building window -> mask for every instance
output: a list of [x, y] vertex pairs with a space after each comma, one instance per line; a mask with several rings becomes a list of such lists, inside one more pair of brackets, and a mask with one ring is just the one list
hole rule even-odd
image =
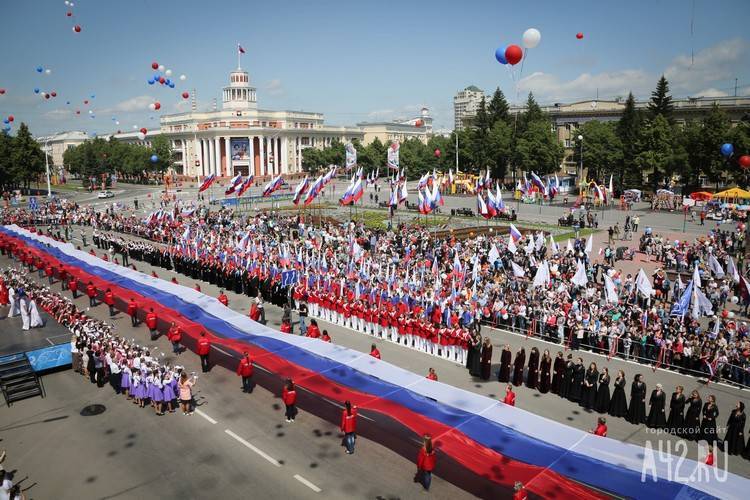
[[571, 147], [571, 143], [570, 139], [565, 139], [564, 143], [566, 148], [570, 148]]
[[310, 145], [310, 138], [308, 137], [302, 137], [301, 140], [301, 145], [306, 146]]

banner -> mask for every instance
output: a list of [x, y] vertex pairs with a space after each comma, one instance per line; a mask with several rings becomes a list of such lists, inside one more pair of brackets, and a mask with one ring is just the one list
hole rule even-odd
[[232, 161], [248, 162], [250, 158], [249, 151], [249, 138], [231, 138], [230, 141], [231, 153], [231, 157]]
[[345, 152], [346, 156], [345, 163], [345, 167], [347, 172], [357, 164], [357, 152], [355, 148], [351, 142], [347, 142], [345, 146]]
[[399, 170], [400, 167], [399, 154], [400, 145], [397, 141], [392, 143], [387, 152], [387, 163], [388, 167], [395, 170]]

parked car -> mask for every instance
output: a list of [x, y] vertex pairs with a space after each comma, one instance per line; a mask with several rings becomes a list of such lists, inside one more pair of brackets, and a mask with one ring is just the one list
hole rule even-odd
[[104, 191], [100, 191], [97, 196], [98, 196], [99, 199], [104, 199], [114, 197], [114, 193], [108, 190]]

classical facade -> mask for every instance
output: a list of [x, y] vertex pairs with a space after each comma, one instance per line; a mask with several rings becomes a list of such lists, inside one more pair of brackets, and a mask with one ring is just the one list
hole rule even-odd
[[429, 109], [424, 106], [421, 110], [420, 115], [409, 119], [379, 122], [363, 122], [357, 123], [357, 127], [364, 133], [363, 143], [366, 145], [372, 143], [376, 138], [385, 144], [389, 144], [394, 141], [402, 142], [409, 139], [416, 138], [425, 144], [433, 134], [433, 120], [429, 113]]
[[48, 160], [53, 172], [56, 172], [63, 167], [63, 154], [69, 149], [79, 145], [89, 139], [88, 133], [80, 131], [67, 131], [52, 135], [37, 137], [36, 139], [42, 149], [47, 155]]

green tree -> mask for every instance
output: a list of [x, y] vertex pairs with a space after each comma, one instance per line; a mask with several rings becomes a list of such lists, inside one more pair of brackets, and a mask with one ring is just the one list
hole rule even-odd
[[313, 147], [309, 147], [302, 150], [302, 166], [304, 170], [312, 175], [316, 175], [323, 167], [325, 163], [325, 159], [324, 159], [321, 151]]
[[670, 94], [668, 82], [663, 74], [657, 83], [656, 89], [652, 92], [650, 102], [648, 108], [652, 119], [657, 116], [660, 115], [671, 121], [673, 109], [672, 98]]
[[[174, 168], [174, 153], [168, 138], [162, 135], [158, 135], [152, 140], [149, 157], [148, 167], [144, 166], [145, 170], [162, 174], [168, 170]], [[150, 161], [152, 155], [157, 155], [157, 162], [152, 162]], [[231, 171], [229, 175], [233, 175]]]
[[521, 123], [522, 129], [526, 129], [531, 123], [546, 119], [546, 117], [540, 106], [539, 106], [534, 97], [532, 92], [529, 92], [526, 103], [525, 110], [522, 116], [523, 118]]
[[588, 172], [588, 178], [604, 182], [612, 175], [619, 177], [619, 166], [622, 162], [622, 144], [618, 136], [615, 123], [593, 120], [584, 123], [579, 132], [582, 137], [583, 149], [576, 135], [574, 151], [576, 164], [580, 162], [580, 152], [583, 151], [583, 164]]
[[3, 191], [14, 188], [16, 181], [12, 169], [12, 158], [13, 140], [11, 136], [4, 132], [0, 132], [0, 186]]
[[488, 106], [488, 112], [491, 126], [495, 124], [499, 121], [509, 122], [510, 118], [509, 111], [509, 105], [502, 91], [497, 87], [492, 97]]
[[520, 166], [525, 172], [533, 171], [540, 175], [544, 175], [558, 170], [565, 151], [556, 135], [552, 130], [547, 120], [541, 119], [529, 123], [517, 140], [514, 155], [514, 164]]
[[678, 168], [680, 160], [680, 152], [675, 147], [675, 130], [663, 115], [657, 115], [654, 119], [647, 121], [641, 140], [641, 151], [636, 158], [636, 162], [644, 173], [648, 173], [651, 186], [654, 191], [667, 185]]
[[643, 122], [641, 113], [636, 109], [634, 96], [631, 91], [628, 96], [623, 113], [617, 124], [617, 134], [622, 146], [622, 157], [620, 161], [620, 166], [617, 178], [617, 184], [620, 190], [631, 188], [640, 188], [643, 180], [643, 174], [639, 164], [636, 159], [640, 151], [640, 135]]
[[36, 180], [45, 170], [45, 156], [39, 144], [32, 136], [26, 124], [21, 122], [18, 132], [12, 142], [11, 161], [12, 159], [11, 175], [28, 191], [31, 181]]
[[506, 120], [501, 120], [495, 122], [489, 132], [487, 140], [488, 142], [488, 163], [491, 168], [491, 174], [494, 179], [504, 179], [507, 173], [507, 169], [512, 156], [512, 129]]

